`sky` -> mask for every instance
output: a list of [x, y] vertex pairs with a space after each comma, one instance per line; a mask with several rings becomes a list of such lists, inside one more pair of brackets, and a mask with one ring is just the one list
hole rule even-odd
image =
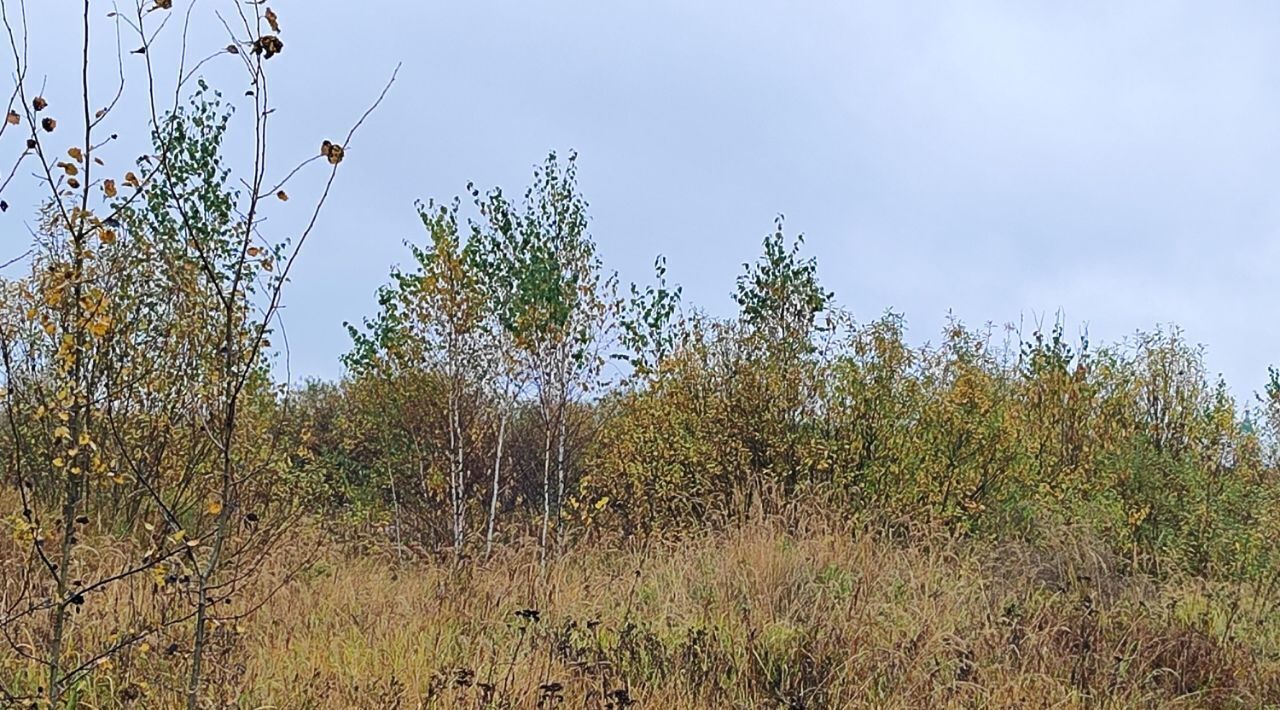
[[[340, 377], [338, 357], [350, 344], [342, 324], [371, 314], [390, 267], [409, 258], [403, 241], [424, 238], [413, 203], [462, 194], [468, 181], [520, 194], [548, 150], [579, 152], [579, 179], [604, 264], [625, 282], [648, 280], [655, 255], [663, 253], [688, 302], [717, 315], [731, 315], [734, 279], [757, 254], [778, 213], [819, 262], [821, 279], [862, 322], [892, 309], [905, 315], [913, 341], [935, 339], [950, 314], [969, 324], [1051, 321], [1061, 312], [1072, 336], [1087, 328], [1093, 343], [1113, 342], [1139, 330], [1174, 323], [1207, 349], [1207, 364], [1244, 396], [1265, 384], [1267, 366], [1280, 362], [1280, 329], [1274, 325], [1280, 235], [1280, 4], [1259, 2], [908, 2], [717, 0], [559, 0], [350, 3], [331, 0], [270, 0], [280, 19], [285, 50], [270, 63], [276, 105], [273, 150], [284, 156], [310, 156], [322, 140], [345, 132], [400, 63], [397, 84], [351, 145], [318, 228], [308, 240], [284, 299], [289, 378]], [[33, 33], [47, 35], [73, 21], [78, 2], [41, 0], [31, 7]], [[225, 30], [210, 13], [219, 0], [200, 0], [188, 46], [215, 49], [226, 44]], [[38, 71], [66, 75], [75, 53], [53, 41], [37, 48]], [[305, 175], [276, 220], [284, 231], [296, 226], [316, 177]], [[244, 88], [232, 64], [208, 64], [209, 80], [235, 100]], [[17, 252], [27, 233], [11, 224], [8, 248]], [[50, 95], [73, 95], [51, 78]]]

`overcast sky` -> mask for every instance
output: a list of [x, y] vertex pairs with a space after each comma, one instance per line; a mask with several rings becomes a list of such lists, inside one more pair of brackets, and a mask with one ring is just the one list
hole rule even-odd
[[[399, 61], [404, 65], [392, 94], [351, 147], [319, 229], [308, 244], [286, 298], [292, 377], [337, 377], [348, 340], [341, 323], [370, 314], [389, 267], [408, 258], [402, 240], [422, 237], [413, 201], [461, 193], [467, 181], [522, 192], [533, 166], [551, 150], [580, 152], [580, 185], [591, 205], [592, 230], [606, 264], [625, 281], [647, 279], [655, 254], [667, 254], [672, 279], [684, 285], [687, 300], [716, 314], [730, 314], [732, 283], [781, 212], [819, 261], [823, 280], [862, 321], [892, 308], [905, 314], [916, 342], [935, 337], [950, 311], [967, 323], [1029, 321], [1064, 311], [1071, 334], [1087, 325], [1095, 343], [1171, 322], [1208, 347], [1208, 363], [1241, 393], [1260, 388], [1280, 342], [1274, 314], [1280, 299], [1280, 4], [1259, 2], [904, 2], [704, 0], [338, 2], [334, 0], [275, 0], [286, 51], [275, 60], [276, 150], [306, 156], [358, 115]], [[33, 32], [57, 27], [79, 3], [41, 0], [33, 4]], [[197, 15], [191, 45], [202, 48], [225, 45], [225, 31], [208, 15]], [[237, 77], [213, 64], [209, 76], [231, 96], [243, 93]], [[63, 72], [74, 56], [43, 46], [46, 73]], [[15, 249], [26, 233], [11, 229]]]

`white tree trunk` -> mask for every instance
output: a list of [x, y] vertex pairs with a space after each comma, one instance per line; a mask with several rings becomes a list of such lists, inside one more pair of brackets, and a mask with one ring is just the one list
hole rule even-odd
[[492, 551], [500, 483], [500, 473], [503, 456], [503, 451], [506, 425], [508, 414], [505, 410], [499, 417], [499, 426], [493, 472], [492, 487], [487, 524], [485, 556], [489, 557]]
[[456, 388], [451, 394], [449, 404], [451, 461], [450, 481], [452, 509], [453, 544], [455, 560], [461, 556], [465, 538], [465, 505], [463, 488], [465, 481], [464, 443], [460, 423], [460, 414], [461, 398]]
[[545, 569], [547, 553], [547, 538], [551, 507], [550, 502], [551, 493], [550, 482], [552, 435], [552, 426], [549, 416], [549, 412], [544, 412], [545, 430], [543, 492], [543, 515], [540, 538], [540, 562]]

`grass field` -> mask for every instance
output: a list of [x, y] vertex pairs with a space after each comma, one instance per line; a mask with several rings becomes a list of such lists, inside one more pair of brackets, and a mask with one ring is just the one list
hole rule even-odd
[[[578, 707], [725, 708], [932, 707], [1259, 707], [1280, 702], [1280, 619], [1246, 588], [1208, 586], [1192, 579], [1157, 582], [1117, 574], [1119, 564], [1071, 529], [1038, 548], [963, 542], [935, 533], [850, 530], [813, 521], [761, 521], [721, 533], [624, 547], [600, 542], [569, 549], [542, 573], [534, 544], [510, 543], [488, 560], [440, 561], [409, 555], [306, 536], [268, 562], [256, 588], [241, 590], [242, 600], [262, 600], [262, 591], [284, 585], [250, 616], [220, 625], [208, 695], [236, 708]], [[90, 673], [73, 698], [86, 708], [179, 706], [190, 639], [159, 634]], [[73, 629], [82, 649], [108, 642], [98, 633], [125, 614], [157, 609], [164, 589], [140, 583], [86, 601]], [[38, 683], [38, 668], [5, 650], [0, 667], [17, 685]], [[113, 557], [106, 548], [96, 559], [107, 565]]]

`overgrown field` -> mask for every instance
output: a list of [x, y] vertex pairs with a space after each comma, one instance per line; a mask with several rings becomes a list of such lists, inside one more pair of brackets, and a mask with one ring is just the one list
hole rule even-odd
[[[735, 308], [719, 315], [685, 303], [658, 256], [652, 283], [622, 286], [600, 257], [574, 153], [550, 153], [520, 191], [465, 184], [464, 196], [417, 203], [423, 234], [409, 236], [405, 267], [393, 267], [370, 315], [346, 326], [351, 340], [334, 381], [293, 382], [282, 312], [286, 290], [358, 132], [390, 92], [396, 76], [337, 134], [306, 123], [281, 129], [268, 78], [297, 45], [265, 2], [142, 0], [78, 4], [49, 37], [28, 26], [28, 3], [0, 0], [14, 83], [0, 131], [0, 157], [13, 157], [0, 189], [28, 177], [40, 195], [8, 198], [35, 208], [8, 225], [14, 259], [0, 279], [0, 706], [36, 708], [699, 708], [1272, 706], [1280, 703], [1280, 371], [1243, 399], [1209, 369], [1203, 349], [1169, 325], [1100, 345], [1061, 321], [973, 327], [955, 320], [926, 343], [895, 313], [853, 313], [842, 307], [781, 217], [728, 290]], [[314, 134], [314, 149], [277, 161], [267, 136]], [[27, 46], [56, 47], [69, 70], [48, 81]], [[338, 95], [354, 83], [306, 78]], [[289, 323], [290, 329], [334, 328], [337, 323]], [[210, 44], [194, 27], [222, 28]], [[304, 116], [330, 131], [335, 117]]]
[[[1259, 707], [1280, 702], [1280, 620], [1271, 597], [1241, 585], [1214, 585], [1180, 575], [1159, 582], [1118, 572], [1123, 565], [1080, 530], [1063, 528], [1042, 546], [964, 542], [937, 532], [833, 527], [811, 519], [758, 522], [715, 534], [618, 548], [602, 543], [569, 552], [541, 573], [535, 543], [503, 545], [489, 561], [456, 565], [448, 560], [397, 559], [394, 549], [300, 540], [268, 563], [261, 580], [284, 580], [301, 560], [314, 560], [251, 617], [218, 628], [208, 701], [249, 708], [586, 707], [796, 708], [851, 707]], [[167, 707], [182, 704], [191, 639], [177, 632], [156, 634], [99, 669], [75, 691], [81, 707]], [[96, 625], [101, 616], [129, 609], [147, 615], [167, 593], [148, 579], [86, 607], [73, 621], [73, 633], [89, 639], [112, 627]], [[1, 651], [0, 669], [27, 691], [42, 682], [38, 663]], [[97, 564], [111, 564], [106, 548]]]

